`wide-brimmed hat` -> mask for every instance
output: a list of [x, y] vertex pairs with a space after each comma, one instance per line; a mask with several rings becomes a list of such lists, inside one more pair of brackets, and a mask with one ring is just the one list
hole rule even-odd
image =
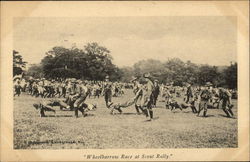
[[19, 77], [14, 77], [13, 81], [14, 79], [14, 81], [22, 79]]
[[156, 79], [153, 81], [158, 83], [159, 81]]
[[210, 82], [206, 82], [205, 86], [211, 86], [214, 85]]
[[142, 75], [144, 76], [142, 77], [147, 78], [151, 78], [151, 77], [150, 73], [146, 73]]

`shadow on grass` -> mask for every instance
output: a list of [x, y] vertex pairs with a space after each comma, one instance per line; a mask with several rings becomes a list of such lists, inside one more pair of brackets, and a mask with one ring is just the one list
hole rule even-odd
[[63, 111], [72, 112], [75, 110], [71, 109], [61, 109], [58, 111]]
[[56, 118], [63, 117], [75, 117], [72, 115], [47, 115], [44, 117], [58, 117]]
[[220, 108], [214, 107], [208, 107], [208, 109], [218, 109]]
[[159, 117], [155, 117], [153, 118], [151, 119], [153, 120], [146, 119], [148, 120], [142, 121], [145, 122], [153, 122], [155, 120], [159, 119]]
[[180, 111], [176, 110], [171, 110], [172, 113], [181, 113], [185, 111], [179, 110]]
[[157, 107], [152, 107], [157, 109], [159, 108], [160, 109], [166, 109], [166, 107], [164, 106], [155, 106]]
[[96, 116], [94, 114], [86, 114], [85, 117], [87, 117]]
[[159, 119], [159, 115], [158, 117], [154, 117], [153, 120], [155, 120]]
[[219, 114], [219, 116], [224, 117], [230, 119], [238, 119], [235, 117], [229, 117], [226, 115]]
[[214, 117], [214, 115], [206, 115], [205, 117], [202, 115], [200, 115], [196, 117], [198, 117], [205, 118]]
[[137, 115], [137, 113], [121, 113], [123, 114], [119, 114], [122, 115]]
[[183, 113], [194, 113], [191, 111], [183, 111]]
[[[46, 115], [45, 118], [47, 117], [51, 117], [54, 118], [52, 117], [56, 118], [67, 117], [75, 117], [75, 115]], [[84, 117], [88, 117], [95, 116], [94, 114], [85, 114]], [[78, 117], [83, 117], [83, 115], [79, 115]]]
[[142, 122], [151, 122], [153, 121], [148, 119], [144, 121]]

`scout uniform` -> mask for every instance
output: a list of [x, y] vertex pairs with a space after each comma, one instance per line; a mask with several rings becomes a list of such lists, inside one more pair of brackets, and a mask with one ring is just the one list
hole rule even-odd
[[66, 90], [67, 97], [66, 101], [67, 105], [69, 105], [72, 111], [74, 106], [75, 105], [73, 105], [76, 100], [77, 95], [76, 94], [76, 84], [74, 80], [72, 81], [72, 85], [70, 81], [68, 84]]
[[230, 92], [228, 90], [221, 88], [219, 90], [219, 97], [222, 102], [222, 108], [225, 113], [226, 113], [227, 117], [233, 117], [234, 115], [231, 109], [232, 109], [233, 105], [231, 103], [231, 96], [232, 96]]
[[165, 98], [165, 107], [168, 108], [169, 108], [169, 106], [171, 102], [172, 95], [169, 90], [168, 87], [165, 87], [164, 90], [164, 94], [163, 94]]
[[106, 82], [104, 84], [104, 97], [107, 109], [108, 108], [109, 108], [112, 103], [111, 99], [112, 101], [112, 84], [113, 83], [109, 82], [109, 76], [106, 76], [105, 79]]
[[147, 81], [146, 87], [145, 88], [143, 92], [143, 96], [142, 105], [144, 109], [145, 113], [145, 114], [147, 118], [150, 117], [149, 121], [151, 121], [152, 118], [153, 120], [153, 109], [152, 111], [153, 103], [153, 95], [154, 85], [152, 81], [151, 82], [150, 74], [144, 74], [143, 76]]
[[194, 90], [194, 96], [191, 100], [190, 105], [191, 108], [193, 113], [197, 113], [198, 112], [196, 108], [196, 107], [198, 100], [199, 96], [199, 92], [197, 91], [195, 92]]
[[138, 115], [140, 114], [140, 109], [143, 113], [144, 112], [141, 105], [142, 95], [143, 97], [142, 85], [139, 83], [138, 78], [132, 77], [134, 78], [130, 81], [134, 83], [133, 92], [134, 92], [136, 97], [135, 104], [135, 108]]
[[84, 116], [84, 111], [81, 111], [81, 109], [80, 108], [84, 103], [84, 102], [86, 99], [89, 93], [89, 92], [87, 87], [83, 85], [81, 81], [78, 81], [79, 84], [78, 85], [76, 91], [77, 98], [75, 102], [74, 101], [75, 116], [78, 117], [78, 110], [79, 112], [80, 110], [83, 114]]
[[203, 110], [204, 108], [203, 116], [206, 117], [207, 109], [209, 101], [210, 100], [212, 96], [212, 92], [208, 89], [211, 85], [212, 87], [212, 84], [208, 82], [206, 84], [206, 88], [202, 90], [201, 91], [199, 96], [200, 96], [199, 110], [197, 115], [198, 117], [202, 109]]
[[21, 93], [21, 88], [22, 90], [20, 83], [20, 81], [17, 81], [14, 86], [14, 91], [15, 89], [14, 97], [16, 94], [18, 97]]
[[153, 99], [153, 106], [156, 107], [156, 103], [160, 92], [160, 88], [158, 84], [158, 80], [155, 80], [154, 83], [153, 97], [154, 101]]
[[189, 101], [191, 100], [189, 99], [193, 97], [191, 85], [189, 84], [188, 83], [186, 94], [187, 97], [186, 102], [187, 104]]

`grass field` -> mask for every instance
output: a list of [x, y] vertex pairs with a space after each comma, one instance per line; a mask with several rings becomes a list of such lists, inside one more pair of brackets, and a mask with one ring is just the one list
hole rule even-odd
[[[158, 102], [154, 112], [155, 120], [148, 122], [144, 115], [136, 115], [134, 106], [123, 109], [123, 114], [110, 115], [108, 110], [105, 106], [103, 96], [99, 99], [87, 99], [87, 103], [96, 103], [99, 108], [95, 111], [89, 111], [87, 117], [74, 118], [74, 112], [68, 111], [59, 111], [59, 107], [55, 107], [57, 111], [55, 115], [51, 112], [45, 112], [49, 117], [39, 118], [39, 112], [33, 108], [32, 104], [37, 102], [42, 99], [23, 94], [19, 97], [14, 97], [14, 149], [80, 149], [89, 148], [93, 149], [116, 148], [205, 148], [220, 148], [237, 147], [237, 101], [233, 100], [234, 105], [233, 110], [236, 117], [234, 119], [225, 117], [222, 109], [208, 109], [208, 118], [198, 117], [189, 108], [182, 111], [178, 109], [173, 112], [164, 108], [164, 102]], [[126, 91], [125, 96], [113, 98], [113, 102], [122, 102], [133, 96], [132, 91]], [[179, 101], [184, 99], [182, 97]]]

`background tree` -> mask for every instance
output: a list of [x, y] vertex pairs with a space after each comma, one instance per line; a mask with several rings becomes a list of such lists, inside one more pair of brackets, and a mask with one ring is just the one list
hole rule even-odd
[[174, 59], [169, 59], [168, 61], [164, 63], [164, 66], [167, 70], [167, 74], [166, 76], [168, 77], [167, 82], [174, 82], [174, 85], [180, 85], [178, 86], [182, 85], [183, 82], [185, 82], [184, 77], [184, 73], [185, 63], [178, 58], [172, 58]]
[[[167, 83], [174, 82], [174, 85], [181, 86], [188, 82], [197, 85], [203, 85], [207, 82], [211, 82], [216, 86], [222, 86], [230, 88], [237, 88], [237, 63], [233, 63], [229, 66], [215, 66], [195, 64], [190, 61], [185, 62], [178, 58], [173, 58], [163, 62], [152, 59], [138, 61], [131, 67], [126, 67], [120, 68], [112, 63], [112, 58], [108, 49], [95, 43], [88, 43], [81, 49], [75, 47], [69, 48], [59, 47], [55, 47], [46, 53], [46, 56], [42, 59], [41, 64], [33, 65], [28, 69], [27, 75], [35, 77], [58, 78], [70, 78], [72, 77], [80, 79], [95, 80], [104, 80], [105, 76], [109, 75], [111, 81], [118, 81], [129, 82], [133, 76], [140, 77], [145, 73], [150, 73], [154, 79], [158, 79], [160, 83]], [[15, 55], [14, 63], [15, 67], [24, 66], [26, 63], [22, 61], [22, 57], [17, 52], [13, 52]], [[20, 73], [16, 68], [16, 73]]]
[[198, 78], [198, 82], [200, 85], [204, 85], [206, 82], [210, 82], [214, 84], [215, 85], [219, 84], [218, 83], [217, 81], [219, 76], [218, 70], [216, 66], [202, 65], [199, 67]]
[[233, 89], [237, 89], [237, 82], [238, 84], [237, 79], [237, 63], [231, 63], [231, 65], [225, 69], [223, 75], [224, 73], [224, 76], [226, 84], [225, 84], [228, 88]]
[[70, 77], [94, 80], [103, 80], [107, 74], [110, 76], [111, 80], [119, 80], [122, 74], [121, 70], [115, 65], [112, 62], [112, 58], [108, 49], [95, 43], [89, 43], [83, 48], [85, 49], [81, 49], [74, 47], [69, 49], [62, 47], [55, 47], [51, 50], [47, 52], [41, 63], [45, 77], [52, 78], [64, 77], [66, 78]]
[[22, 74], [24, 71], [26, 67], [27, 62], [23, 61], [23, 59], [21, 55], [20, 55], [18, 51], [13, 50], [13, 76]]
[[30, 76], [34, 78], [43, 78], [44, 76], [43, 69], [41, 65], [42, 64], [31, 64], [29, 68], [26, 73], [26, 75]]
[[122, 67], [121, 70], [122, 75], [121, 80], [123, 82], [130, 82], [132, 78], [134, 75], [134, 71], [133, 67]]
[[198, 82], [198, 78], [199, 66], [195, 64], [190, 61], [187, 61], [184, 66], [183, 77], [184, 82], [195, 84], [199, 83]]
[[154, 80], [155, 79], [160, 79], [158, 80], [162, 81], [161, 76], [163, 74], [164, 70], [165, 70], [163, 65], [161, 61], [152, 59], [147, 59], [149, 60], [143, 60], [138, 62], [134, 64], [133, 69], [134, 69], [133, 71], [135, 72], [132, 72], [134, 76], [139, 77], [140, 77], [144, 74], [146, 73], [150, 73]]

